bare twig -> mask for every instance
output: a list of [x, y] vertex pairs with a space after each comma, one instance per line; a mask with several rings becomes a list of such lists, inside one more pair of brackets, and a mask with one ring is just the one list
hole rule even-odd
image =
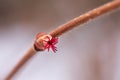
[[[80, 25], [87, 22], [88, 21], [97, 17], [101, 15], [111, 11], [118, 8], [119, 6], [120, 8], [120, 0], [115, 0], [113, 1], [112, 1], [102, 6], [92, 10], [78, 17], [77, 17], [70, 21], [60, 26], [51, 32], [49, 34], [53, 37], [58, 37], [68, 31], [78, 26], [79, 25]], [[6, 80], [10, 80], [21, 67], [33, 56], [35, 55], [37, 51], [33, 48], [35, 47], [29, 47], [31, 48], [27, 51], [25, 56], [23, 56], [23, 57], [13, 69], [8, 75], [5, 79]]]
[[8, 75], [5, 79], [6, 80], [11, 80], [11, 79], [20, 68], [32, 57], [36, 54], [36, 49], [35, 51], [34, 47], [30, 47], [26, 53], [18, 63]]
[[60, 26], [51, 32], [49, 34], [53, 36], [53, 37], [57, 37], [72, 29], [76, 27], [78, 27], [78, 25], [82, 25], [82, 24], [87, 22], [88, 21], [97, 17], [101, 15], [111, 11], [119, 7], [120, 7], [120, 0], [115, 0], [113, 1], [103, 5], [88, 12], [73, 19], [74, 20], [69, 21], [66, 23]]

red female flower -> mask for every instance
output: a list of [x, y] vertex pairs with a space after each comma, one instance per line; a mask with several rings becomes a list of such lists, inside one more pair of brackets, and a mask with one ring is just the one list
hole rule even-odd
[[45, 35], [45, 33], [39, 33], [36, 37], [35, 43], [34, 46], [36, 51], [41, 51], [47, 49], [48, 49], [49, 52], [50, 48], [54, 51], [52, 52], [56, 52], [57, 51], [57, 47], [54, 46], [58, 43], [58, 38], [54, 38], [50, 35]]
[[57, 49], [58, 48], [54, 46], [58, 43], [58, 38], [53, 38], [53, 36], [51, 40], [50, 37], [47, 36], [48, 40], [48, 41], [43, 40], [46, 42], [45, 49], [48, 49], [49, 52], [50, 48], [54, 51], [52, 52], [55, 52], [56, 54]]

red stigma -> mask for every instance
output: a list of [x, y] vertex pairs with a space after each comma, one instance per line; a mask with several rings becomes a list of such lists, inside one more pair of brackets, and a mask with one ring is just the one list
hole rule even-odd
[[48, 41], [44, 41], [46, 42], [45, 49], [48, 49], [49, 52], [50, 48], [54, 51], [52, 52], [55, 52], [56, 54], [57, 48], [55, 45], [58, 43], [58, 38], [52, 38], [50, 41], [50, 39], [47, 35]]
[[42, 51], [46, 49], [48, 49], [48, 52], [51, 48], [55, 54], [57, 50], [57, 47], [55, 46], [58, 42], [58, 38], [54, 38], [50, 35], [46, 35], [45, 33], [39, 33], [36, 37], [34, 45], [35, 50], [38, 51]]

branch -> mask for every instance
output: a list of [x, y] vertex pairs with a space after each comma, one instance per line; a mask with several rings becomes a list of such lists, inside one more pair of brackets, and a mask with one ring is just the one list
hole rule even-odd
[[[120, 0], [116, 0], [112, 1], [102, 6], [92, 10], [82, 15], [77, 17], [70, 21], [69, 21], [66, 23], [60, 26], [54, 30], [49, 33], [49, 36], [50, 34], [53, 38], [58, 37], [65, 33], [66, 32], [70, 31], [71, 30], [76, 27], [78, 27], [78, 25], [82, 25], [84, 23], [88, 22], [88, 21], [97, 17], [101, 15], [111, 11], [118, 8], [119, 6], [120, 8]], [[7, 76], [5, 79], [6, 80], [10, 80], [22, 66], [32, 57], [36, 54], [37, 50], [36, 51], [35, 46], [34, 46], [30, 47], [30, 48], [23, 57], [13, 69], [12, 71], [11, 69], [11, 71]]]

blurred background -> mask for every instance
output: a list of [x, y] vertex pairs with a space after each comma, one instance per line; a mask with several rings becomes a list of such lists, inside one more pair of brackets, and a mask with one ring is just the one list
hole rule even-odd
[[[118, 10], [113, 11], [113, 13], [108, 13], [107, 15], [101, 16], [92, 21], [88, 22], [87, 24], [81, 25], [81, 27], [76, 28], [63, 35], [59, 38], [58, 49], [57, 53], [53, 53], [52, 51], [48, 52], [46, 51], [42, 52], [38, 52], [28, 63], [24, 65], [20, 71], [11, 79], [14, 80], [120, 80], [120, 41], [120, 9], [116, 9]], [[30, 46], [31, 46], [34, 40], [37, 33], [42, 32], [46, 32], [46, 33], [52, 30], [58, 26], [88, 11], [108, 2], [112, 0], [0, 0], [0, 80], [4, 80], [5, 77], [25, 53], [29, 47]]]

